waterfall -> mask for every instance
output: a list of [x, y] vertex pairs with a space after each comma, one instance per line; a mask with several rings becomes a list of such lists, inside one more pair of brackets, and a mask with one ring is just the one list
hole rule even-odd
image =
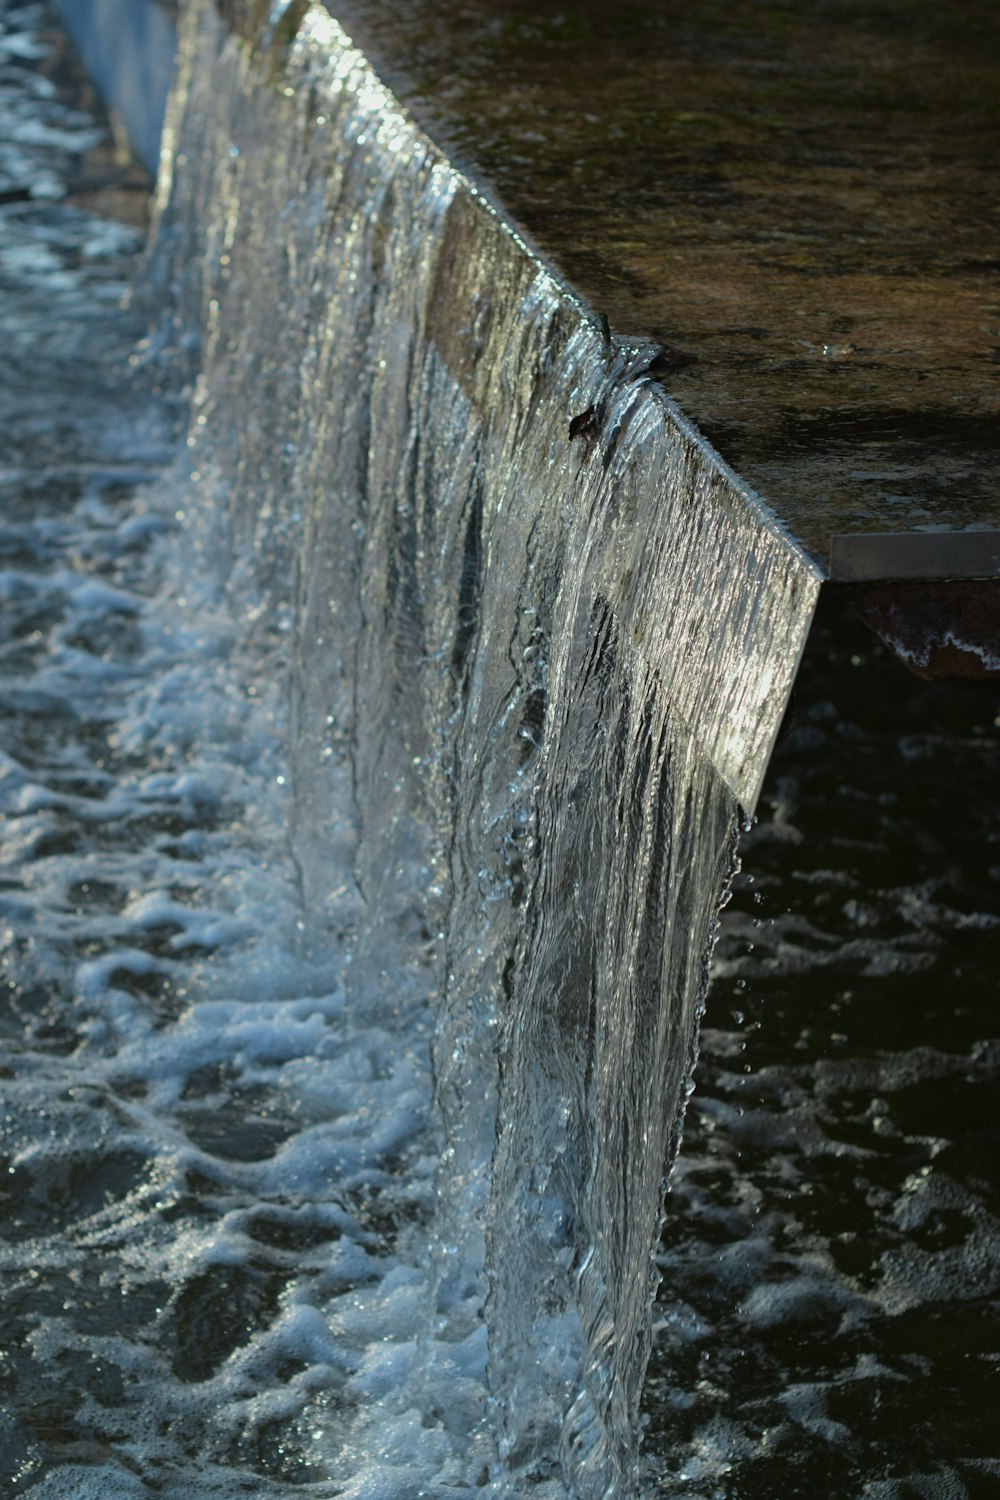
[[[348, 1002], [390, 1031], [431, 975], [439, 999], [432, 1047], [441, 1152], [433, 1233], [434, 1337], [457, 1343], [474, 1336], [485, 1314], [502, 1478], [516, 1493], [557, 1473], [581, 1497], [632, 1492], [640, 1389], [649, 1349], [655, 1239], [693, 1067], [716, 915], [733, 868], [739, 819], [752, 811], [815, 605], [819, 575], [762, 505], [705, 445], [646, 372], [651, 351], [614, 340], [493, 205], [404, 114], [337, 23], [320, 7], [293, 6], [253, 35], [227, 29], [208, 0], [191, 0], [184, 17], [178, 74], [166, 124], [156, 232], [143, 295], [170, 307], [152, 347], [191, 381], [190, 479], [201, 545], [225, 559], [232, 605], [247, 630], [288, 632], [293, 843], [312, 946], [350, 926]], [[357, 887], [330, 886], [348, 859]]]

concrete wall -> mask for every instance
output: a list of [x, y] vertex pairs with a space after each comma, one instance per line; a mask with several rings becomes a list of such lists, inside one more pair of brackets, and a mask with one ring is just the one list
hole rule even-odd
[[108, 105], [121, 119], [137, 157], [155, 176], [158, 167], [160, 132], [173, 69], [176, 35], [172, 14], [174, 7], [156, 0], [53, 0], [54, 10], [74, 42], [91, 77]]

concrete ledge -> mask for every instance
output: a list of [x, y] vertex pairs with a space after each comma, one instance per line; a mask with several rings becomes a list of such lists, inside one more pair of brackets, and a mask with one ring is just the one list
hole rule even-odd
[[[805, 18], [775, 37], [763, 84], [758, 33], [770, 13], [756, 1], [725, 25], [701, 0], [682, 19], [675, 0], [628, 0], [621, 14], [584, 0], [572, 26], [506, 19], [500, 0], [417, 0], [403, 12], [387, 0], [325, 0], [413, 119], [612, 327], [662, 347], [646, 368], [735, 474], [772, 509], [777, 523], [833, 584], [913, 582], [913, 619], [921, 618], [924, 581], [1000, 577], [1000, 494], [996, 482], [995, 331], [987, 313], [996, 231], [976, 214], [996, 123], [977, 103], [997, 69], [971, 21], [956, 41], [928, 12], [926, 45], [916, 59], [876, 26], [860, 56], [851, 24]], [[163, 0], [53, 0], [96, 83], [125, 126], [140, 159], [155, 173], [175, 42], [172, 5]], [[221, 17], [256, 51], [271, 51], [275, 69], [309, 11], [305, 0], [214, 0]], [[915, 109], [920, 119], [904, 169], [860, 119], [907, 140]], [[888, 65], [912, 84], [916, 103], [884, 93]], [[965, 93], [937, 64], [943, 46], [966, 81]], [[848, 324], [882, 330], [872, 344], [837, 331]], [[804, 60], [821, 58], [824, 89], [813, 88]], [[971, 129], [956, 133], [955, 98], [964, 99]], [[712, 104], [692, 113], [688, 93], [697, 84]], [[976, 660], [994, 663], [991, 625]], [[838, 85], [858, 67], [858, 99]], [[638, 75], [657, 82], [650, 92], [633, 87]]]

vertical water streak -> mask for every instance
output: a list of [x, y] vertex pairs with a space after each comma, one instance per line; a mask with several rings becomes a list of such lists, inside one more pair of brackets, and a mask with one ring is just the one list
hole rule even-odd
[[[649, 1350], [653, 1252], [661, 1211], [663, 1176], [676, 1150], [695, 1049], [716, 911], [734, 866], [738, 800], [704, 754], [709, 730], [717, 735], [718, 757], [740, 761], [752, 725], [718, 709], [699, 745], [677, 711], [676, 703], [704, 704], [729, 681], [754, 704], [762, 688], [743, 652], [761, 611], [780, 640], [779, 602], [789, 597], [791, 578], [718, 475], [694, 505], [696, 456], [682, 430], [665, 430], [638, 386], [611, 385], [579, 473], [567, 557], [550, 625], [547, 703], [524, 904], [501, 1047], [500, 1117], [490, 1220], [492, 1386], [501, 1408], [507, 1462], [526, 1475], [544, 1473], [558, 1447], [576, 1493], [594, 1497], [629, 1491], [642, 1378]], [[697, 657], [686, 654], [684, 636], [705, 642]]]
[[[188, 5], [151, 279], [174, 297], [168, 337], [197, 368], [188, 448], [207, 542], [228, 559], [231, 602], [249, 630], [286, 634], [293, 733], [293, 841], [311, 922], [328, 935], [361, 913], [361, 936], [351, 942], [351, 1002], [386, 1021], [411, 1002], [408, 975], [432, 976], [440, 998], [432, 1048], [442, 1135], [433, 1327], [446, 1340], [473, 1336], [489, 1280], [490, 1380], [511, 1482], [559, 1469], [580, 1496], [627, 1494], [635, 1448], [637, 1404], [650, 1341], [651, 1256], [666, 1166], [677, 1147], [716, 910], [732, 865], [739, 803], [752, 808], [811, 616], [819, 580], [762, 508], [700, 442], [643, 371], [642, 350], [606, 345], [586, 310], [406, 117], [337, 25], [317, 6], [256, 40], [226, 33], [208, 0]], [[347, 853], [356, 871], [356, 889], [329, 888]]]

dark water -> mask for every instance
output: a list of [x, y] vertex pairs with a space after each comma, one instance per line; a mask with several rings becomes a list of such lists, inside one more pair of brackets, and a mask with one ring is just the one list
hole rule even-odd
[[650, 1447], [664, 1493], [768, 1500], [775, 1495], [991, 1496], [1000, 1478], [997, 1414], [1000, 1395], [1000, 1114], [997, 979], [1000, 956], [1000, 819], [997, 804], [999, 695], [994, 684], [920, 683], [831, 602], [819, 615], [798, 680], [790, 730], [775, 752], [756, 825], [744, 838], [742, 874], [724, 919], [698, 1069], [661, 1249], [660, 1336], [646, 1393]]

